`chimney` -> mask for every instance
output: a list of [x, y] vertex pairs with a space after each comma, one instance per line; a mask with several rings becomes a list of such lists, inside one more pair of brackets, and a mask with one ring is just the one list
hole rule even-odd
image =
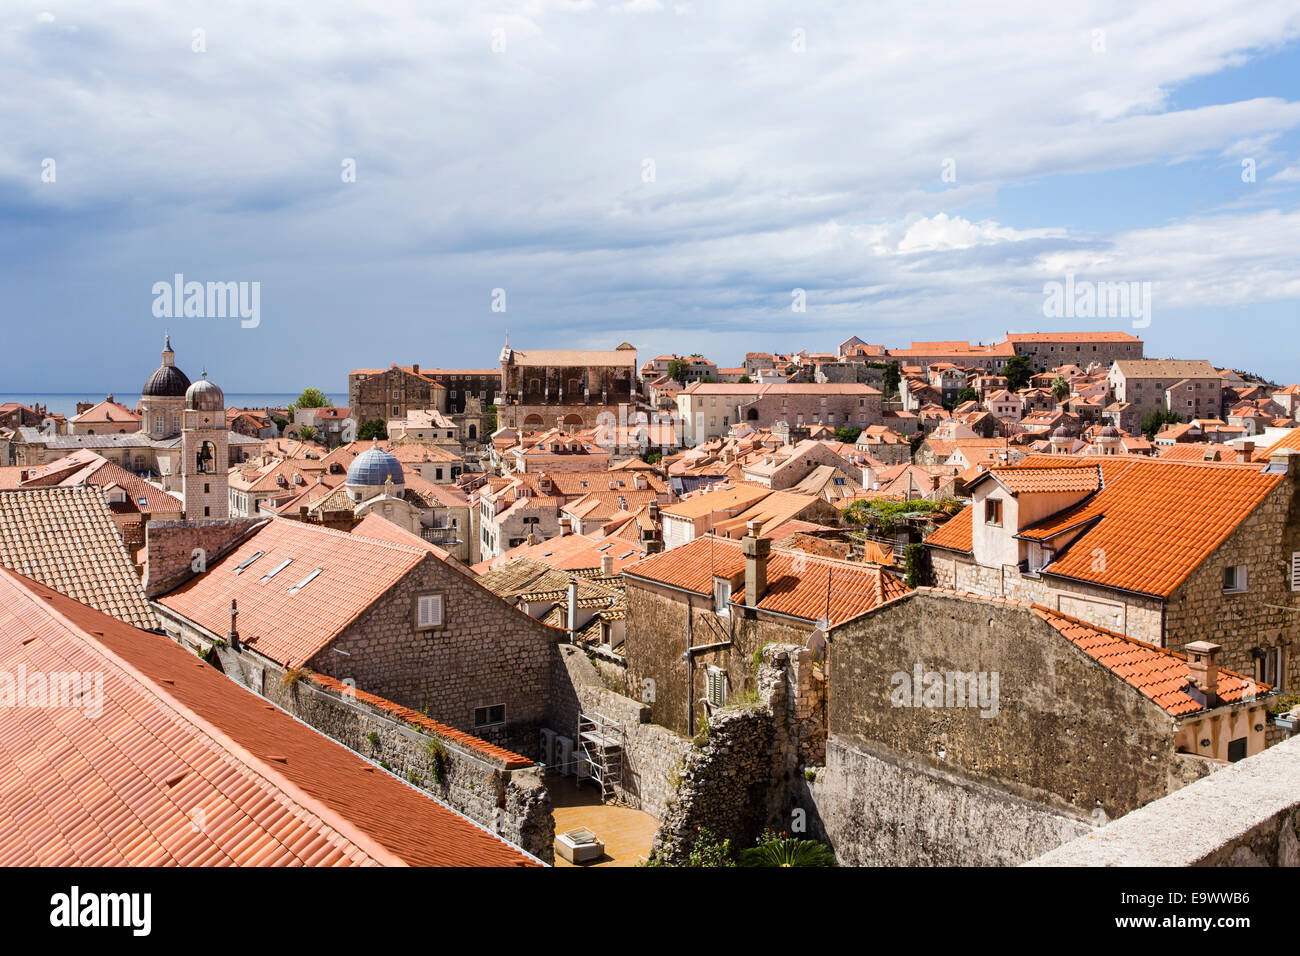
[[230, 605], [230, 625], [227, 637], [228, 644], [232, 650], [237, 651], [241, 648], [236, 625], [236, 621], [238, 612], [236, 600], [232, 598]]
[[604, 577], [611, 577], [614, 572], [614, 559], [612, 554], [604, 554], [601, 558], [601, 575]]
[[562, 537], [571, 533], [572, 533], [572, 520], [569, 516], [564, 516], [559, 519], [559, 532]]
[[1218, 658], [1221, 649], [1220, 645], [1204, 641], [1197, 641], [1186, 645], [1185, 649], [1188, 659], [1189, 679], [1194, 686], [1205, 694], [1207, 707], [1215, 706], [1218, 702], [1217, 688], [1219, 671]]
[[657, 523], [659, 519], [660, 506], [658, 500], [653, 500], [648, 504], [647, 511], [649, 520]]
[[747, 523], [747, 534], [742, 540], [742, 552], [745, 557], [745, 605], [755, 608], [765, 595], [767, 588], [767, 565], [771, 549], [770, 538], [760, 537], [762, 522], [754, 518]]
[[1243, 441], [1241, 445], [1241, 453], [1248, 459], [1252, 456], [1255, 448], [1255, 443], [1252, 439], [1251, 441]]
[[413, 364], [412, 369], [413, 373], [418, 375], [420, 371], [420, 366], [417, 364]]
[[577, 615], [577, 606], [578, 602], [577, 591], [577, 578], [571, 578], [568, 585], [567, 608], [567, 627], [571, 643], [576, 643]]

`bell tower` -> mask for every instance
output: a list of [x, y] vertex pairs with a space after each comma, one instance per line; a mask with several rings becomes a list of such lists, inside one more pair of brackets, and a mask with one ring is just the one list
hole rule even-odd
[[182, 496], [187, 520], [202, 518], [227, 518], [229, 514], [228, 479], [228, 431], [222, 389], [206, 379], [206, 373], [186, 391], [181, 443]]

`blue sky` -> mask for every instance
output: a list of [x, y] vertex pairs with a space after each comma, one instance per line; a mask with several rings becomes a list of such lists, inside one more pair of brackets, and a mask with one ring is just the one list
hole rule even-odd
[[[1065, 278], [1152, 283], [1148, 355], [1206, 358], [1289, 382], [1300, 380], [1300, 9], [1292, 2], [1077, 3], [1053, 13], [1038, 3], [965, 4], [950, 10], [922, 4], [596, 2], [192, 2], [7, 0], [0, 10], [0, 247], [6, 363], [0, 392], [132, 391], [155, 365], [163, 330], [170, 327], [180, 363], [192, 376], [204, 368], [230, 392], [342, 389], [349, 368], [397, 363], [457, 367], [493, 366], [507, 329], [517, 347], [610, 347], [627, 339], [649, 354], [702, 351], [725, 367], [752, 350], [830, 349], [851, 334], [889, 346], [927, 339], [997, 340], [1005, 331], [1128, 327], [1127, 319], [1045, 319], [1043, 284]], [[261, 324], [243, 329], [236, 318], [156, 318], [151, 287], [179, 272], [194, 281], [261, 282]], [[807, 312], [792, 312], [792, 289], [806, 289]], [[506, 312], [491, 311], [493, 289], [505, 289]], [[54, 182], [41, 181], [44, 160], [54, 159]], [[1242, 181], [1242, 160], [1254, 162], [1255, 181]], [[347, 159], [356, 161], [355, 183], [340, 175]]]

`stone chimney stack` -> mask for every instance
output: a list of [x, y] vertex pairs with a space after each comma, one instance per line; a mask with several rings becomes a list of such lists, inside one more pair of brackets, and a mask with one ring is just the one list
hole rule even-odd
[[578, 598], [576, 578], [571, 578], [568, 585], [567, 600], [567, 627], [571, 644], [576, 642]]
[[610, 554], [605, 554], [601, 556], [600, 563], [601, 574], [604, 578], [613, 576], [614, 570], [614, 557]]
[[228, 644], [233, 651], [240, 651], [240, 643], [236, 623], [237, 616], [238, 612], [236, 600], [232, 598], [229, 611], [230, 615], [230, 625], [227, 637]]
[[1197, 641], [1186, 645], [1185, 650], [1188, 658], [1189, 678], [1193, 685], [1205, 694], [1207, 707], [1216, 705], [1218, 701], [1217, 685], [1218, 687], [1220, 645], [1205, 641]]
[[564, 516], [559, 519], [559, 531], [561, 537], [569, 534], [572, 532], [572, 520], [569, 516]]
[[745, 605], [755, 608], [765, 595], [767, 590], [767, 566], [771, 548], [771, 539], [761, 536], [761, 521], [751, 519], [747, 524], [747, 533], [742, 539], [742, 552], [745, 558]]

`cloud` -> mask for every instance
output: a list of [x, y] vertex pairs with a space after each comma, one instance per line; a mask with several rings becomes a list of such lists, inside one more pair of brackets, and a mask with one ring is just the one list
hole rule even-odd
[[[153, 280], [179, 271], [224, 279], [265, 279], [264, 346], [245, 359], [250, 377], [289, 363], [339, 362], [326, 344], [368, 324], [358, 359], [382, 364], [414, 349], [413, 334], [439, 342], [440, 356], [413, 360], [475, 365], [494, 351], [505, 323], [519, 343], [658, 335], [660, 352], [700, 335], [716, 345], [764, 335], [812, 336], [868, 320], [903, 334], [923, 324], [962, 334], [974, 315], [994, 324], [1034, 312], [1042, 283], [1067, 267], [1151, 277], [1165, 303], [1270, 303], [1293, 290], [1297, 166], [1272, 174], [1266, 208], [1215, 212], [1224, 196], [1196, 194], [1198, 171], [1223, 169], [1249, 148], [1261, 164], [1295, 152], [1300, 106], [1266, 89], [1185, 98], [1182, 91], [1283, 48], [1300, 36], [1300, 13], [1292, 2], [1159, 2], [1134, 9], [1096, 1], [1046, 13], [1040, 3], [1006, 2], [958, 16], [935, 5], [904, 5], [884, 15], [869, 4], [673, 3], [674, 16], [604, 17], [595, 11], [654, 12], [660, 1], [507, 0], [491, 10], [398, 0], [376, 6], [329, 0], [306, 6], [233, 0], [182, 16], [173, 7], [120, 0], [68, 0], [51, 30], [24, 1], [0, 12], [0, 85], [23, 93], [0, 102], [0, 210], [14, 254], [0, 270], [12, 299], [72, 321], [82, 297], [51, 301], [41, 275], [124, 304], [126, 328], [146, 338], [153, 328], [131, 309]], [[1106, 193], [1128, 170], [1166, 167], [1169, 192], [1185, 191], [1177, 222]], [[1052, 201], [1030, 208], [1003, 204], [1009, 186], [1062, 183]], [[108, 329], [87, 339], [87, 350], [123, 363]], [[508, 319], [486, 310], [493, 287], [510, 290]], [[1111, 223], [1079, 226], [1080, 212], [1114, 208]], [[809, 313], [789, 312], [791, 288], [809, 289]], [[41, 182], [44, 157], [57, 159], [58, 182]], [[356, 182], [342, 181], [341, 162], [356, 159]], [[205, 30], [206, 53], [191, 49], [193, 29]], [[945, 159], [956, 161], [956, 182], [940, 179]], [[1093, 52], [1093, 29], [1105, 30], [1105, 52]], [[791, 48], [793, 30], [805, 31], [805, 53]]]

